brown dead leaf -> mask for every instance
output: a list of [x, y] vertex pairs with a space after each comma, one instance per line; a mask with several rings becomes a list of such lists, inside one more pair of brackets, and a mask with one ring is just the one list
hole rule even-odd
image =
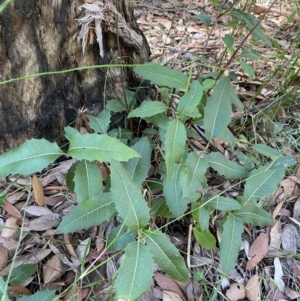
[[63, 238], [64, 237], [65, 246], [68, 251], [70, 255], [76, 258], [77, 258], [77, 255], [72, 244], [71, 243], [69, 234], [64, 234]]
[[31, 205], [24, 208], [24, 211], [29, 214], [33, 216], [39, 216], [48, 215], [54, 213], [51, 210], [46, 207], [38, 206]]
[[290, 300], [300, 300], [297, 298], [300, 298], [300, 293], [295, 291], [288, 287], [286, 287], [285, 292], [286, 295], [288, 295], [286, 296], [290, 298]]
[[279, 249], [281, 245], [281, 241], [282, 235], [281, 225], [280, 221], [276, 221], [276, 223], [271, 227], [270, 234], [270, 247], [274, 248]]
[[299, 235], [297, 229], [294, 225], [290, 224], [288, 224], [284, 226], [282, 233], [282, 246], [284, 250], [289, 252], [293, 254], [296, 254], [297, 250], [297, 235]]
[[300, 200], [297, 200], [294, 205], [293, 215], [293, 219], [294, 218], [298, 220], [300, 220]]
[[160, 273], [155, 273], [154, 278], [158, 286], [163, 290], [170, 291], [174, 292], [180, 296], [183, 301], [187, 301], [187, 300], [184, 294], [179, 287], [175, 281], [169, 277]]
[[60, 259], [55, 255], [54, 255], [45, 263], [47, 264], [43, 265], [43, 276], [44, 282], [45, 284], [49, 283], [57, 278], [61, 274], [62, 270], [62, 265]]
[[1, 232], [1, 237], [6, 238], [8, 238], [14, 236], [17, 232], [19, 228], [19, 227], [17, 223], [17, 218], [13, 217], [8, 217], [3, 226], [3, 228]]
[[246, 285], [246, 296], [249, 301], [255, 301], [259, 300], [260, 292], [259, 282], [259, 278], [258, 275], [253, 275], [248, 281]]
[[247, 262], [246, 269], [248, 270], [252, 270], [263, 258], [267, 253], [268, 251], [268, 247], [269, 239], [268, 234], [264, 233], [261, 233], [255, 240], [251, 246], [249, 251], [249, 255], [251, 258], [251, 260]]
[[36, 219], [31, 221], [28, 228], [33, 231], [42, 231], [51, 229], [58, 226], [61, 221], [61, 218], [59, 214], [57, 213], [52, 213], [54, 214], [45, 215], [40, 217]]
[[82, 300], [81, 296], [81, 292], [79, 286], [75, 284], [71, 287], [70, 288], [67, 292], [63, 298], [64, 301], [80, 301]]
[[18, 285], [14, 285], [16, 286], [12, 286], [8, 288], [8, 292], [12, 294], [21, 295], [30, 295], [31, 293], [26, 287]]
[[5, 277], [7, 276], [12, 266], [15, 268], [25, 263], [28, 264], [34, 264], [38, 263], [49, 255], [52, 251], [49, 249], [42, 249], [36, 253], [34, 253], [17, 258], [14, 262], [15, 263], [10, 263], [8, 266], [1, 271], [0, 272], [0, 276]]
[[7, 266], [8, 260], [8, 249], [3, 246], [0, 245], [0, 270], [1, 270]]
[[175, 293], [171, 291], [164, 291], [162, 292], [163, 296], [163, 301], [183, 301], [178, 294]]
[[32, 181], [32, 185], [34, 198], [36, 202], [39, 206], [44, 206], [45, 204], [45, 198], [42, 185], [38, 178], [34, 175], [33, 176]]
[[236, 283], [232, 283], [229, 288], [226, 292], [226, 297], [231, 301], [237, 301], [245, 298], [246, 296], [246, 290], [244, 286], [240, 284]]
[[6, 196], [6, 199], [9, 203], [14, 204], [16, 203], [25, 196], [26, 193], [23, 191], [15, 192], [15, 191], [10, 194]]
[[10, 215], [17, 218], [21, 219], [22, 217], [22, 215], [18, 209], [9, 202], [6, 200], [3, 207], [9, 214]]

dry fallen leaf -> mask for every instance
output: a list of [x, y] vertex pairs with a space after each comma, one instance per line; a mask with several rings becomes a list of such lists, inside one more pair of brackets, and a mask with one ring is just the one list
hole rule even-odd
[[251, 246], [249, 251], [249, 255], [251, 258], [251, 260], [247, 262], [246, 269], [248, 270], [252, 270], [263, 258], [267, 253], [269, 248], [268, 245], [269, 241], [268, 234], [264, 233], [261, 233], [255, 240]]
[[284, 276], [280, 260], [276, 257], [274, 260], [274, 270], [275, 268], [274, 277], [274, 281], [277, 285], [281, 292], [284, 292], [285, 290], [285, 284], [283, 280], [282, 281], [283, 274]]
[[281, 245], [281, 240], [282, 236], [281, 225], [280, 221], [276, 221], [276, 223], [271, 227], [270, 234], [270, 247], [277, 249], [279, 249]]
[[171, 291], [164, 291], [162, 292], [163, 294], [163, 301], [183, 301], [178, 294], [175, 293]]
[[17, 224], [17, 218], [13, 217], [8, 217], [10, 218], [7, 218], [3, 226], [3, 228], [1, 232], [1, 237], [6, 238], [8, 238], [14, 236], [17, 232], [19, 228], [19, 226]]
[[29, 214], [33, 216], [39, 216], [48, 215], [54, 213], [51, 210], [46, 207], [36, 206], [32, 205], [30, 206], [24, 207], [24, 211]]
[[8, 252], [7, 248], [4, 248], [6, 247], [0, 245], [0, 270], [4, 269], [7, 265], [8, 261]]
[[28, 228], [33, 231], [42, 231], [51, 229], [58, 226], [60, 224], [61, 220], [61, 218], [59, 214], [55, 213], [47, 215], [45, 215], [40, 217], [36, 219], [31, 221]]
[[36, 202], [39, 206], [44, 206], [45, 204], [45, 198], [42, 185], [38, 178], [34, 175], [33, 176], [32, 181], [32, 185], [34, 198]]
[[159, 273], [155, 273], [154, 278], [158, 286], [163, 290], [170, 291], [174, 292], [181, 297], [182, 300], [186, 301], [186, 297], [185, 296], [175, 281], [169, 277], [163, 274]]
[[249, 301], [255, 301], [259, 300], [260, 292], [259, 279], [258, 275], [253, 275], [248, 281], [246, 285], [246, 296]]
[[30, 295], [31, 293], [28, 289], [23, 286], [19, 285], [14, 285], [16, 286], [12, 286], [8, 288], [8, 292], [12, 294], [23, 295]]
[[60, 259], [55, 255], [53, 255], [43, 266], [43, 279], [45, 284], [49, 283], [60, 275], [62, 271], [62, 267]]
[[282, 246], [284, 250], [289, 252], [293, 254], [296, 254], [297, 250], [297, 235], [299, 235], [297, 229], [294, 225], [290, 224], [288, 224], [284, 226], [282, 233]]
[[298, 220], [300, 220], [300, 200], [297, 200], [294, 205], [293, 215], [293, 219], [294, 218]]
[[9, 202], [6, 200], [4, 205], [3, 207], [9, 214], [10, 215], [17, 218], [21, 219], [22, 217], [22, 215], [18, 209]]
[[229, 289], [226, 292], [226, 297], [231, 301], [237, 301], [245, 298], [246, 296], [246, 290], [243, 285], [236, 283], [232, 283], [234, 284], [231, 284]]

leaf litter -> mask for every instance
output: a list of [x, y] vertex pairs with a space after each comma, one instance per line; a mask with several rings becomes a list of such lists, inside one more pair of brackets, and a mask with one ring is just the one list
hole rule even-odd
[[[32, 181], [28, 177], [8, 178], [8, 183], [1, 183], [1, 187], [12, 184], [3, 207], [5, 218], [1, 217], [0, 254], [0, 275], [6, 278], [11, 268], [11, 261], [19, 240], [21, 244], [13, 268], [27, 264], [42, 265], [43, 279], [35, 283], [35, 289], [56, 288], [58, 292], [72, 284], [82, 262], [88, 265], [108, 261], [84, 278], [84, 284], [93, 283], [93, 294], [100, 300], [110, 300], [111, 284], [116, 268], [120, 266], [122, 256], [113, 256], [104, 250], [104, 241], [110, 231], [102, 225], [77, 232], [69, 236], [57, 234], [55, 230], [64, 215], [72, 209], [77, 202], [74, 193], [68, 191], [65, 185], [65, 174], [75, 160], [68, 160], [50, 167], [41, 177], [34, 175]], [[224, 294], [230, 300], [258, 300], [263, 294], [267, 300], [299, 299], [300, 275], [300, 263], [294, 255], [300, 246], [299, 224], [300, 220], [299, 180], [300, 167], [293, 176], [283, 180], [277, 193], [269, 202], [270, 210], [276, 220], [269, 232], [257, 234], [257, 229], [245, 229], [244, 245], [251, 245], [249, 252], [245, 249], [240, 251], [235, 270], [222, 290], [217, 282], [219, 278], [218, 253], [216, 247], [209, 251], [202, 248], [195, 242], [191, 241], [190, 255], [190, 272], [194, 280], [184, 284], [176, 282], [160, 272], [155, 273], [153, 285], [149, 291], [150, 297], [143, 296], [140, 300], [179, 300], [186, 301], [203, 300], [215, 291], [218, 300], [224, 300]], [[207, 43], [208, 30], [196, 17], [200, 9], [217, 21], [216, 13], [211, 4], [204, 5], [202, 1], [183, 1], [183, 7], [178, 9], [176, 3], [156, 1], [144, 3], [136, 0], [136, 15], [139, 24], [148, 39], [152, 53], [151, 60], [164, 63], [172, 62], [172, 67], [186, 72], [191, 61], [195, 60], [194, 53], [200, 53], [207, 58], [209, 62], [214, 62], [225, 47], [221, 37], [229, 33], [222, 22], [216, 24], [215, 29]], [[243, 81], [244, 73], [237, 71], [240, 78], [235, 87], [246, 102], [254, 100], [259, 110], [267, 105], [266, 101], [276, 88], [270, 84], [259, 90], [267, 71], [275, 67], [275, 61], [270, 59], [267, 63], [262, 60], [255, 62], [256, 81]], [[90, 297], [91, 289], [72, 286], [63, 299], [68, 301], [77, 294], [79, 300]], [[279, 28], [286, 11], [281, 10], [278, 15], [272, 15], [273, 29]], [[168, 229], [172, 240], [185, 238], [185, 230]], [[208, 175], [210, 188], [217, 190], [225, 183]], [[14, 293], [29, 294], [29, 290], [24, 286], [11, 285], [9, 289]], [[211, 227], [215, 230], [216, 236], [220, 238], [220, 226], [216, 217]], [[216, 142], [217, 148], [223, 153], [228, 150], [221, 140]], [[28, 277], [27, 286], [33, 285], [37, 279], [38, 269], [34, 277]], [[25, 213], [24, 228], [26, 233], [20, 234], [21, 219]], [[240, 118], [242, 113], [237, 112], [231, 116], [233, 120]], [[267, 119], [262, 119], [262, 124], [267, 130], [268, 124]], [[206, 145], [197, 140], [198, 147], [204, 149]], [[87, 246], [90, 239], [95, 239], [96, 244]], [[255, 9], [263, 11], [264, 7], [256, 5]], [[278, 119], [286, 117], [283, 110]], [[228, 192], [238, 195], [237, 191], [232, 190]], [[289, 43], [288, 38], [284, 47], [288, 48]], [[184, 250], [185, 244], [181, 242], [180, 247]], [[296, 154], [288, 146], [287, 151]], [[33, 194], [27, 189], [32, 186]], [[257, 113], [250, 110], [249, 114]], [[264, 21], [263, 26], [269, 26]], [[194, 72], [199, 72], [196, 67]]]

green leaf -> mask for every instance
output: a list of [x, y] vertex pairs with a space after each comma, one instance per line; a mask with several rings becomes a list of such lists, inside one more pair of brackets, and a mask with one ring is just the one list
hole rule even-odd
[[167, 236], [159, 231], [145, 231], [145, 238], [147, 245], [151, 252], [153, 256], [154, 261], [164, 273], [168, 274], [172, 279], [179, 281], [187, 281], [189, 276], [188, 274], [188, 270], [183, 259], [178, 250], [170, 241]]
[[6, 282], [2, 279], [4, 278], [0, 277], [0, 293], [1, 301], [8, 301], [10, 300], [7, 294], [7, 289]]
[[275, 160], [281, 156], [281, 154], [276, 150], [275, 149], [268, 146], [264, 144], [256, 144], [252, 146], [252, 149], [261, 154], [274, 160]]
[[102, 180], [103, 182], [102, 174], [100, 169], [95, 162], [90, 162], [83, 159], [76, 167], [74, 179], [76, 196], [79, 203], [86, 200], [90, 199], [93, 197], [102, 193], [103, 187]]
[[192, 206], [192, 215], [194, 220], [197, 221], [203, 231], [208, 231], [210, 215], [208, 210], [207, 207], [204, 206], [198, 203], [193, 203]]
[[121, 112], [126, 111], [126, 108], [123, 103], [119, 100], [112, 99], [107, 102], [106, 107], [109, 111], [116, 113], [120, 113]]
[[9, 283], [11, 285], [19, 285], [24, 283], [30, 277], [35, 273], [37, 267], [36, 264], [23, 264], [13, 269], [12, 272], [10, 276]]
[[230, 122], [231, 110], [231, 100], [228, 96], [228, 92], [231, 87], [230, 81], [228, 77], [222, 76], [215, 86], [211, 95], [208, 99], [206, 107], [204, 109], [204, 125], [207, 138], [211, 140], [221, 134]]
[[216, 240], [214, 236], [208, 231], [204, 231], [198, 226], [194, 227], [193, 228], [193, 232], [196, 239], [199, 245], [203, 247], [208, 250], [211, 250], [216, 244]]
[[110, 137], [105, 134], [100, 135], [98, 134], [87, 134], [83, 135], [78, 133], [74, 136], [66, 136], [70, 142], [69, 150], [67, 155], [81, 160], [95, 161], [96, 160], [102, 162], [111, 162], [111, 160], [123, 161], [127, 161], [134, 157], [139, 157], [138, 153], [115, 138]]
[[209, 206], [210, 206], [216, 209], [224, 211], [229, 211], [239, 209], [241, 208], [241, 204], [237, 201], [234, 199], [228, 197], [216, 196], [209, 202]]
[[60, 224], [57, 229], [58, 232], [63, 233], [68, 233], [73, 232], [84, 229], [87, 229], [95, 225], [98, 225], [102, 222], [110, 219], [115, 212], [114, 202], [112, 201], [110, 193], [103, 193], [93, 197], [80, 203], [80, 204], [76, 206], [65, 216]]
[[0, 14], [2, 14], [2, 13], [6, 7], [6, 6], [10, 4], [10, 2], [14, 1], [12, 0], [5, 0], [0, 6]]
[[190, 152], [184, 164], [185, 169], [186, 167], [187, 175], [184, 181], [183, 189], [183, 193], [182, 197], [185, 198], [194, 195], [200, 188], [201, 190], [201, 183], [205, 182], [206, 181], [205, 174], [208, 167], [208, 164], [206, 158], [202, 158], [195, 153], [197, 152]]
[[69, 190], [74, 191], [75, 189], [75, 184], [74, 179], [76, 171], [77, 166], [82, 162], [80, 161], [76, 161], [76, 162], [72, 164], [72, 165], [69, 169], [66, 176], [66, 184], [69, 189]]
[[[239, 9], [234, 9], [230, 11], [230, 13], [231, 15], [237, 18], [245, 23], [249, 31], [251, 31], [254, 26], [256, 26], [257, 22], [257, 19], [251, 14], [243, 11]], [[265, 37], [265, 36], [261, 28], [257, 26], [253, 31], [252, 34], [254, 37], [264, 42], [269, 46], [271, 47], [272, 45], [271, 41]]]
[[151, 148], [149, 139], [146, 137], [144, 137], [141, 139], [135, 144], [132, 147], [136, 152], [140, 154], [140, 158], [133, 158], [131, 159], [127, 162], [123, 164], [123, 166], [127, 171], [132, 178], [135, 183], [140, 186], [144, 180], [145, 180], [148, 175], [148, 172], [151, 166]]
[[266, 197], [270, 195], [275, 191], [277, 186], [283, 178], [285, 173], [284, 169], [268, 169], [264, 166], [261, 166], [260, 168], [252, 172], [250, 177], [246, 181], [244, 193], [245, 198], [247, 201], [245, 202], [251, 202]]
[[97, 133], [106, 134], [110, 123], [111, 114], [109, 109], [105, 109], [100, 112], [97, 117], [96, 117], [92, 115], [86, 115], [89, 120], [90, 127]]
[[154, 198], [150, 211], [150, 216], [153, 217], [161, 217], [170, 218], [174, 216], [170, 213], [170, 212], [168, 207], [166, 203], [166, 201], [164, 197], [159, 197], [155, 199]]
[[51, 163], [61, 156], [65, 153], [60, 149], [56, 143], [51, 143], [44, 139], [32, 139], [28, 140], [17, 148], [10, 151], [1, 155], [0, 156], [0, 178], [4, 178], [10, 174], [20, 174], [26, 176], [40, 171], [45, 168]]
[[149, 214], [149, 209], [145, 200], [142, 195], [141, 191], [140, 186], [135, 183], [132, 179], [128, 173], [124, 168], [119, 162], [113, 160], [111, 164], [111, 188], [112, 196], [119, 214], [124, 221], [124, 223], [128, 228], [133, 230], [137, 230], [141, 229], [147, 225], [150, 217]]
[[173, 167], [176, 162], [178, 163], [182, 158], [184, 154], [185, 150], [186, 139], [187, 139], [185, 128], [183, 123], [178, 119], [175, 119], [170, 122], [169, 121], [169, 125], [167, 129], [165, 141], [165, 158], [167, 170], [168, 179], [170, 179], [172, 174]]
[[115, 228], [109, 233], [106, 244], [106, 247], [108, 251], [113, 251], [122, 249], [126, 247], [128, 243], [134, 241], [137, 235], [137, 231], [131, 230], [128, 231], [127, 227], [123, 224], [122, 224]]
[[248, 80], [251, 81], [254, 79], [255, 75], [252, 67], [250, 67], [252, 66], [242, 61], [240, 61], [240, 64], [243, 71], [249, 76]]
[[229, 215], [226, 220], [223, 226], [222, 238], [220, 245], [220, 261], [223, 273], [227, 274], [234, 269], [242, 241], [242, 237], [241, 236], [243, 232], [244, 227], [242, 222], [233, 216]]
[[256, 206], [256, 204], [249, 204], [245, 206], [244, 206], [240, 209], [234, 212], [233, 215], [244, 223], [252, 224], [254, 226], [264, 227], [270, 225], [274, 223], [274, 220], [271, 214], [263, 209], [263, 208]]
[[153, 269], [153, 265], [154, 263], [149, 249], [140, 242], [131, 242], [125, 249], [125, 257], [120, 268], [119, 268], [117, 277], [116, 282], [116, 300], [122, 298], [128, 301], [135, 301], [146, 292], [150, 287], [152, 283]]
[[295, 163], [296, 165], [296, 160], [291, 156], [283, 156], [281, 157], [280, 157], [274, 162], [270, 168], [271, 169], [281, 169], [281, 168], [285, 169], [294, 165]]
[[226, 178], [231, 179], [238, 179], [245, 178], [247, 174], [247, 170], [242, 166], [237, 163], [238, 162], [231, 161], [221, 154], [221, 153], [213, 152], [206, 156], [209, 166], [210, 166], [217, 171], [220, 175], [224, 175]]
[[170, 121], [166, 114], [162, 113], [148, 118], [146, 119], [147, 123], [152, 123], [159, 128], [164, 130], [166, 131], [169, 125]]
[[230, 150], [233, 151], [236, 145], [236, 139], [232, 133], [228, 128], [224, 128], [226, 129], [218, 136], [218, 140], [219, 139], [227, 144], [228, 144]]
[[256, 53], [248, 49], [243, 49], [240, 55], [241, 58], [255, 59], [259, 59], [262, 57]]
[[34, 294], [30, 296], [24, 296], [21, 298], [17, 300], [19, 301], [45, 301], [56, 300], [58, 301], [58, 299], [55, 299], [55, 290], [51, 290], [47, 289], [43, 291], [39, 291]]
[[176, 217], [183, 215], [187, 208], [187, 199], [182, 198], [182, 191], [184, 179], [186, 175], [186, 174], [182, 166], [178, 164], [174, 164], [173, 169], [172, 175], [170, 180], [168, 180], [166, 176], [164, 179], [164, 187], [163, 192], [166, 199], [166, 202], [172, 214]]
[[162, 102], [158, 101], [150, 101], [152, 100], [146, 101], [145, 99], [139, 107], [133, 110], [128, 114], [128, 118], [138, 117], [143, 118], [150, 117], [164, 112], [168, 109], [167, 105]]
[[196, 109], [198, 105], [201, 101], [203, 94], [203, 89], [199, 82], [200, 81], [193, 81], [190, 87], [190, 91], [185, 94], [179, 101], [178, 107], [177, 108], [177, 112], [180, 118], [181, 115], [182, 116], [193, 117]]
[[211, 22], [211, 17], [209, 15], [205, 14], [197, 14], [197, 18], [202, 21], [204, 25], [208, 28], [210, 26]]
[[233, 54], [235, 50], [234, 49], [234, 40], [232, 36], [228, 34], [225, 34], [224, 38], [223, 39], [224, 42], [227, 48], [230, 52], [232, 54]]
[[146, 64], [135, 67], [134, 71], [144, 78], [150, 80], [154, 84], [161, 86], [165, 86], [179, 90], [181, 89], [186, 90], [189, 81], [187, 76], [180, 71], [171, 69], [155, 63], [149, 63], [151, 64]]

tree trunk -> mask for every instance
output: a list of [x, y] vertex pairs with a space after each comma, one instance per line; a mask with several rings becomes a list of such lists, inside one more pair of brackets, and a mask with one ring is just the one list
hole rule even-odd
[[59, 74], [38, 76], [9, 82], [5, 81], [39, 73], [63, 70], [85, 66], [124, 63], [141, 63], [149, 59], [149, 47], [133, 16], [133, 10], [128, 0], [96, 1], [90, 0], [85, 1], [73, 0], [14, 0], [4, 11], [0, 16], [0, 153], [18, 145], [28, 138], [45, 138], [52, 141], [60, 136], [64, 126], [71, 123], [77, 118], [79, 110], [83, 108], [93, 111], [100, 111], [105, 101], [113, 98], [118, 99], [125, 88], [132, 86], [134, 81], [134, 76], [129, 68], [96, 68], [85, 70], [78, 70]]

